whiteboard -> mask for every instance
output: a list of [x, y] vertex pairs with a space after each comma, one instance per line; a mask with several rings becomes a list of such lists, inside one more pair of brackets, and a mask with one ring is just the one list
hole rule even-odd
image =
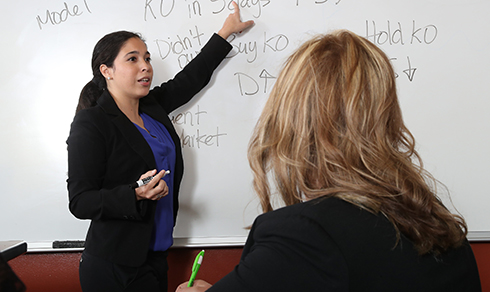
[[[490, 177], [488, 146], [490, 142], [490, 102], [488, 84], [490, 63], [488, 38], [490, 2], [483, 0], [417, 0], [409, 1], [373, 0], [239, 0], [243, 20], [253, 19], [256, 24], [251, 30], [229, 38], [234, 48], [215, 74], [208, 87], [191, 102], [171, 114], [184, 148], [185, 173], [180, 196], [181, 203], [175, 234], [177, 246], [243, 244], [247, 235], [246, 228], [260, 212], [259, 203], [254, 196], [246, 153], [249, 137], [285, 58], [305, 40], [316, 34], [344, 27], [366, 37], [385, 51], [392, 60], [396, 72], [400, 99], [405, 120], [415, 137], [426, 168], [449, 188], [453, 206], [467, 219], [471, 240], [490, 240], [489, 195], [486, 183]], [[3, 5], [0, 14], [3, 61], [0, 67], [1, 171], [0, 240], [23, 239], [33, 246], [42, 246], [56, 240], [84, 240], [89, 221], [76, 220], [68, 210], [66, 140], [81, 88], [91, 79], [90, 63], [93, 46], [105, 34], [119, 29], [142, 33], [152, 54], [156, 85], [170, 78], [196, 54], [214, 32], [218, 30], [231, 9], [230, 0], [144, 0], [139, 1], [51, 0], [39, 1], [9, 1]], [[444, 201], [449, 205], [450, 199], [442, 194]]]

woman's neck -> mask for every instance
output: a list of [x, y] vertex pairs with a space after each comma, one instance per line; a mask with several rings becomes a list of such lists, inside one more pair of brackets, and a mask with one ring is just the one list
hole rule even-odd
[[142, 119], [139, 114], [139, 100], [137, 99], [119, 98], [113, 97], [115, 102], [118, 107], [126, 116], [130, 121], [144, 128], [143, 120]]

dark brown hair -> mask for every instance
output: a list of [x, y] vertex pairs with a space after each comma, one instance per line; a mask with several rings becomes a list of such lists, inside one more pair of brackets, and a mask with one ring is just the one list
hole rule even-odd
[[106, 35], [98, 41], [93, 51], [92, 58], [92, 70], [93, 76], [92, 80], [85, 85], [81, 92], [76, 110], [77, 112], [85, 108], [88, 108], [96, 105], [96, 101], [107, 87], [107, 85], [104, 77], [100, 71], [100, 67], [103, 63], [109, 68], [113, 66], [114, 61], [123, 45], [131, 38], [138, 38], [144, 41], [140, 34], [126, 31], [118, 31]]

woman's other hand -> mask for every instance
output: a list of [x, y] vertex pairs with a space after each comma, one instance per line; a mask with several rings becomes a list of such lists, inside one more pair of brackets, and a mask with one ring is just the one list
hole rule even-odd
[[176, 292], [200, 292], [205, 291], [211, 287], [212, 287], [212, 285], [202, 280], [195, 280], [193, 285], [192, 287], [188, 287], [187, 288], [188, 282], [183, 283], [179, 285], [175, 291]]
[[141, 200], [145, 199], [152, 200], [158, 200], [167, 195], [169, 191], [168, 187], [166, 183], [162, 178], [165, 173], [164, 169], [157, 174], [157, 170], [151, 170], [140, 176], [140, 180], [149, 176], [155, 175], [151, 181], [144, 185], [135, 189], [136, 196], [137, 200]]

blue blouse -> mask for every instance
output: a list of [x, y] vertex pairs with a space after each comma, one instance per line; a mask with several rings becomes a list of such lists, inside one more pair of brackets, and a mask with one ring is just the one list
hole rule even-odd
[[173, 212], [173, 188], [175, 164], [176, 158], [175, 145], [168, 131], [164, 125], [144, 113], [140, 113], [144, 123], [144, 125], [148, 132], [144, 129], [135, 124], [151, 148], [154, 155], [158, 173], [160, 170], [171, 170], [170, 174], [166, 175], [163, 179], [167, 184], [169, 191], [168, 195], [159, 200], [157, 203], [154, 228], [149, 249], [155, 251], [166, 251], [173, 243], [173, 229], [174, 225]]

